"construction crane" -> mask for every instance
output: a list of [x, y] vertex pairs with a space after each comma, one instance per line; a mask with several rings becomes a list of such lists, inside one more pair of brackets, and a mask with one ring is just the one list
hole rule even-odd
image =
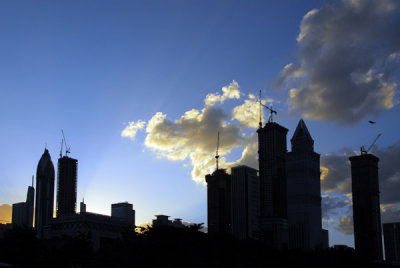
[[60, 157], [62, 157], [63, 143], [65, 146], [65, 156], [68, 156], [68, 153], [70, 153], [70, 148], [67, 144], [63, 130], [61, 130], [63, 138], [62, 139], [61, 144]]
[[372, 148], [375, 144], [376, 142], [382, 134], [380, 132], [380, 135], [379, 133], [373, 142], [366, 151], [364, 147], [363, 145], [360, 150], [362, 155], [367, 154], [368, 154], [368, 153]]
[[269, 123], [272, 123], [273, 121], [273, 114], [277, 115], [277, 111], [276, 111], [272, 109], [272, 105], [270, 106], [268, 106], [262, 103], [261, 93], [261, 89], [260, 91], [260, 117], [259, 126], [261, 129], [262, 125], [262, 107], [264, 107], [269, 110], [270, 114], [268, 120]]
[[218, 131], [217, 141], [216, 156], [215, 154], [216, 162], [216, 170], [218, 170], [218, 162], [219, 156], [218, 152], [219, 148], [219, 133]]

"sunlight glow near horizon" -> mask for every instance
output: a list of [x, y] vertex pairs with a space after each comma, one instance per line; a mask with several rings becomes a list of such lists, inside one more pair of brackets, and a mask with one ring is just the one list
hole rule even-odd
[[[74, 1], [67, 3], [48, 1], [33, 3], [29, 1], [0, 3], [0, 27], [3, 48], [0, 53], [0, 117], [3, 127], [0, 136], [0, 145], [4, 152], [0, 166], [0, 205], [24, 201], [27, 187], [46, 144], [56, 168], [61, 138], [60, 129], [64, 129], [67, 140], [71, 147], [71, 157], [78, 159], [78, 184], [77, 207], [84, 196], [88, 211], [110, 215], [112, 203], [128, 201], [133, 204], [136, 214], [136, 223], [151, 222], [155, 214], [165, 214], [192, 222], [207, 222], [206, 199], [206, 188], [192, 179], [193, 166], [190, 159], [170, 161], [144, 144], [149, 120], [160, 111], [172, 124], [187, 112], [195, 109], [201, 112], [208, 94], [223, 94], [222, 88], [236, 80], [241, 93], [240, 99], [232, 98], [216, 105], [228, 116], [224, 120], [235, 125], [239, 121], [230, 119], [231, 111], [262, 90], [263, 98], [273, 98], [273, 107], [278, 111], [277, 122], [289, 129], [287, 140], [290, 152], [290, 140], [302, 112], [291, 109], [302, 107], [305, 113], [312, 115], [317, 112], [300, 97], [307, 95], [298, 77], [307, 74], [312, 78], [314, 69], [324, 72], [323, 68], [307, 68], [297, 57], [306, 62], [313, 57], [302, 50], [305, 41], [313, 42], [307, 38], [308, 31], [315, 21], [321, 25], [352, 6], [335, 2], [337, 8], [323, 9], [325, 0], [308, 0], [299, 2], [287, 1], [205, 1], [201, 2], [163, 1], [143, 3], [130, 1], [85, 3]], [[351, 114], [340, 114], [345, 107], [338, 107], [320, 114], [336, 120], [304, 119], [315, 142], [315, 150], [323, 158], [341, 163], [344, 153], [359, 151], [359, 147], [369, 145], [378, 133], [383, 133], [376, 146], [388, 160], [399, 142], [397, 120], [400, 113], [397, 88], [393, 97], [394, 107], [368, 114], [358, 122], [348, 123]], [[331, 244], [353, 245], [353, 236], [343, 234], [336, 225], [349, 207], [345, 207], [333, 211], [334, 223], [328, 225]], [[239, 161], [244, 145], [233, 147], [231, 154], [223, 155], [229, 163]], [[126, 138], [120, 134], [130, 123], [146, 122], [133, 129]], [[322, 31], [323, 38], [314, 40], [342, 40], [341, 36], [330, 36], [328, 31]], [[334, 174], [341, 176], [347, 172], [345, 168], [336, 171], [332, 167], [324, 177]], [[399, 80], [385, 81], [377, 74], [370, 78], [379, 85]], [[332, 100], [344, 102], [351, 99], [331, 92]], [[278, 79], [290, 83], [279, 90], [274, 89]], [[371, 35], [357, 36], [368, 47]], [[240, 132], [250, 136], [256, 129], [244, 128]], [[390, 64], [397, 73], [396, 54]], [[213, 133], [210, 133], [209, 149], [215, 144]], [[296, 95], [291, 98], [289, 88], [297, 88]], [[304, 20], [304, 16], [313, 9], [319, 9]], [[332, 186], [332, 199], [338, 190]], [[368, 119], [376, 121], [375, 125], [367, 124]], [[315, 93], [304, 99], [314, 100]], [[339, 193], [340, 201], [344, 200], [344, 193]], [[399, 202], [394, 198], [388, 198], [388, 202]], [[296, 40], [302, 30], [303, 39]], [[400, 49], [398, 43], [393, 43], [393, 47]], [[383, 190], [389, 188], [384, 180]], [[323, 82], [330, 86], [328, 77]], [[377, 100], [368, 100], [378, 106]], [[208, 167], [213, 168], [212, 158]], [[343, 34], [339, 30], [333, 34]]]

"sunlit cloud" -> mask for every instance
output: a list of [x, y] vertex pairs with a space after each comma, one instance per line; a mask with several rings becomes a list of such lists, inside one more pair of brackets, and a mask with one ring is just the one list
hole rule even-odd
[[304, 16], [300, 26], [300, 32], [297, 38], [297, 61], [288, 64], [283, 68], [277, 81], [279, 87], [284, 86], [290, 88], [288, 102], [292, 111], [302, 113], [304, 117], [322, 120], [330, 120], [343, 124], [350, 124], [355, 123], [367, 116], [375, 116], [387, 109], [391, 108], [396, 104], [394, 98], [397, 91], [398, 75], [400, 68], [400, 38], [398, 32], [398, 25], [400, 25], [400, 2], [395, 0], [360, 0], [356, 1], [342, 0], [342, 2], [325, 4], [319, 9], [313, 9]]
[[353, 218], [350, 216], [344, 216], [340, 218], [338, 223], [336, 227], [334, 228], [344, 233], [349, 235], [354, 233], [353, 222]]
[[128, 127], [127, 125], [124, 130], [121, 132], [121, 136], [131, 138], [129, 139], [134, 140], [136, 135], [138, 131], [143, 129], [146, 123], [144, 121], [140, 120], [139, 119], [136, 123], [133, 121], [128, 123]]
[[239, 99], [240, 97], [240, 92], [238, 83], [236, 81], [232, 81], [231, 85], [225, 86], [222, 89], [223, 94], [221, 95], [218, 93], [212, 94], [208, 94], [205, 99], [205, 102], [206, 106], [212, 106], [219, 102], [219, 103], [223, 103], [225, 100], [230, 99]]
[[[236, 81], [232, 81], [229, 85], [222, 87], [221, 93], [208, 94], [204, 101], [204, 107], [201, 109], [194, 108], [188, 111], [184, 112], [180, 118], [174, 120], [168, 118], [166, 113], [158, 112], [146, 123], [140, 120], [136, 123], [132, 122], [126, 129], [132, 130], [129, 134], [143, 128], [146, 124], [146, 137], [144, 141], [144, 145], [155, 153], [157, 157], [164, 158], [174, 161], [189, 161], [191, 168], [192, 166], [191, 176], [193, 180], [199, 183], [205, 183], [205, 175], [214, 171], [216, 167], [216, 162], [215, 157], [217, 142], [217, 133], [220, 132], [219, 155], [219, 167], [228, 169], [235, 165], [242, 164], [246, 164], [257, 169], [257, 141], [254, 128], [258, 127], [259, 115], [259, 106], [254, 95], [250, 95], [240, 104], [235, 107], [230, 111], [224, 108], [226, 100], [238, 100], [241, 96], [239, 85]], [[227, 162], [226, 157], [235, 148], [240, 148], [242, 151], [241, 157], [235, 161], [231, 162]], [[253, 129], [254, 133], [248, 136], [243, 132], [247, 129]], [[264, 103], [272, 100], [263, 100]], [[131, 138], [131, 135], [124, 136]]]
[[8, 204], [3, 204], [1, 205], [0, 206], [0, 224], [11, 223], [12, 215], [12, 206]]

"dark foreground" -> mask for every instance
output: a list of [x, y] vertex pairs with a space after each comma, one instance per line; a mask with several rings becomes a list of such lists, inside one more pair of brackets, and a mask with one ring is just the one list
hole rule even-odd
[[349, 248], [332, 248], [324, 250], [311, 251], [289, 250], [273, 250], [261, 242], [252, 240], [240, 241], [228, 235], [212, 236], [199, 231], [200, 225], [180, 229], [172, 228], [156, 228], [142, 229], [142, 233], [126, 233], [121, 240], [105, 241], [97, 251], [93, 250], [89, 235], [82, 235], [78, 238], [65, 237], [48, 240], [37, 240], [34, 229], [14, 229], [6, 231], [0, 239], [0, 263], [8, 263], [15, 267], [140, 267], [209, 267], [337, 267], [395, 267], [388, 264], [369, 264], [363, 260], [358, 258], [353, 250]]

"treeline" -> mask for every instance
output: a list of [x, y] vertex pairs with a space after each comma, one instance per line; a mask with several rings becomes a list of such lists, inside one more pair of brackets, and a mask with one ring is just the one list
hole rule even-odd
[[200, 224], [183, 228], [166, 227], [148, 228], [142, 228], [137, 232], [125, 233], [122, 239], [105, 241], [97, 251], [93, 250], [89, 234], [82, 234], [78, 237], [63, 237], [55, 239], [37, 239], [34, 229], [16, 228], [6, 231], [0, 241], [0, 263], [10, 263], [14, 268], [23, 267], [137, 267], [144, 265], [148, 267], [282, 267], [369, 267], [393, 267], [387, 264], [369, 264], [358, 258], [353, 249], [345, 248], [310, 251], [292, 250], [275, 250], [260, 241], [249, 240], [241, 241], [229, 235], [210, 235], [199, 231]]

